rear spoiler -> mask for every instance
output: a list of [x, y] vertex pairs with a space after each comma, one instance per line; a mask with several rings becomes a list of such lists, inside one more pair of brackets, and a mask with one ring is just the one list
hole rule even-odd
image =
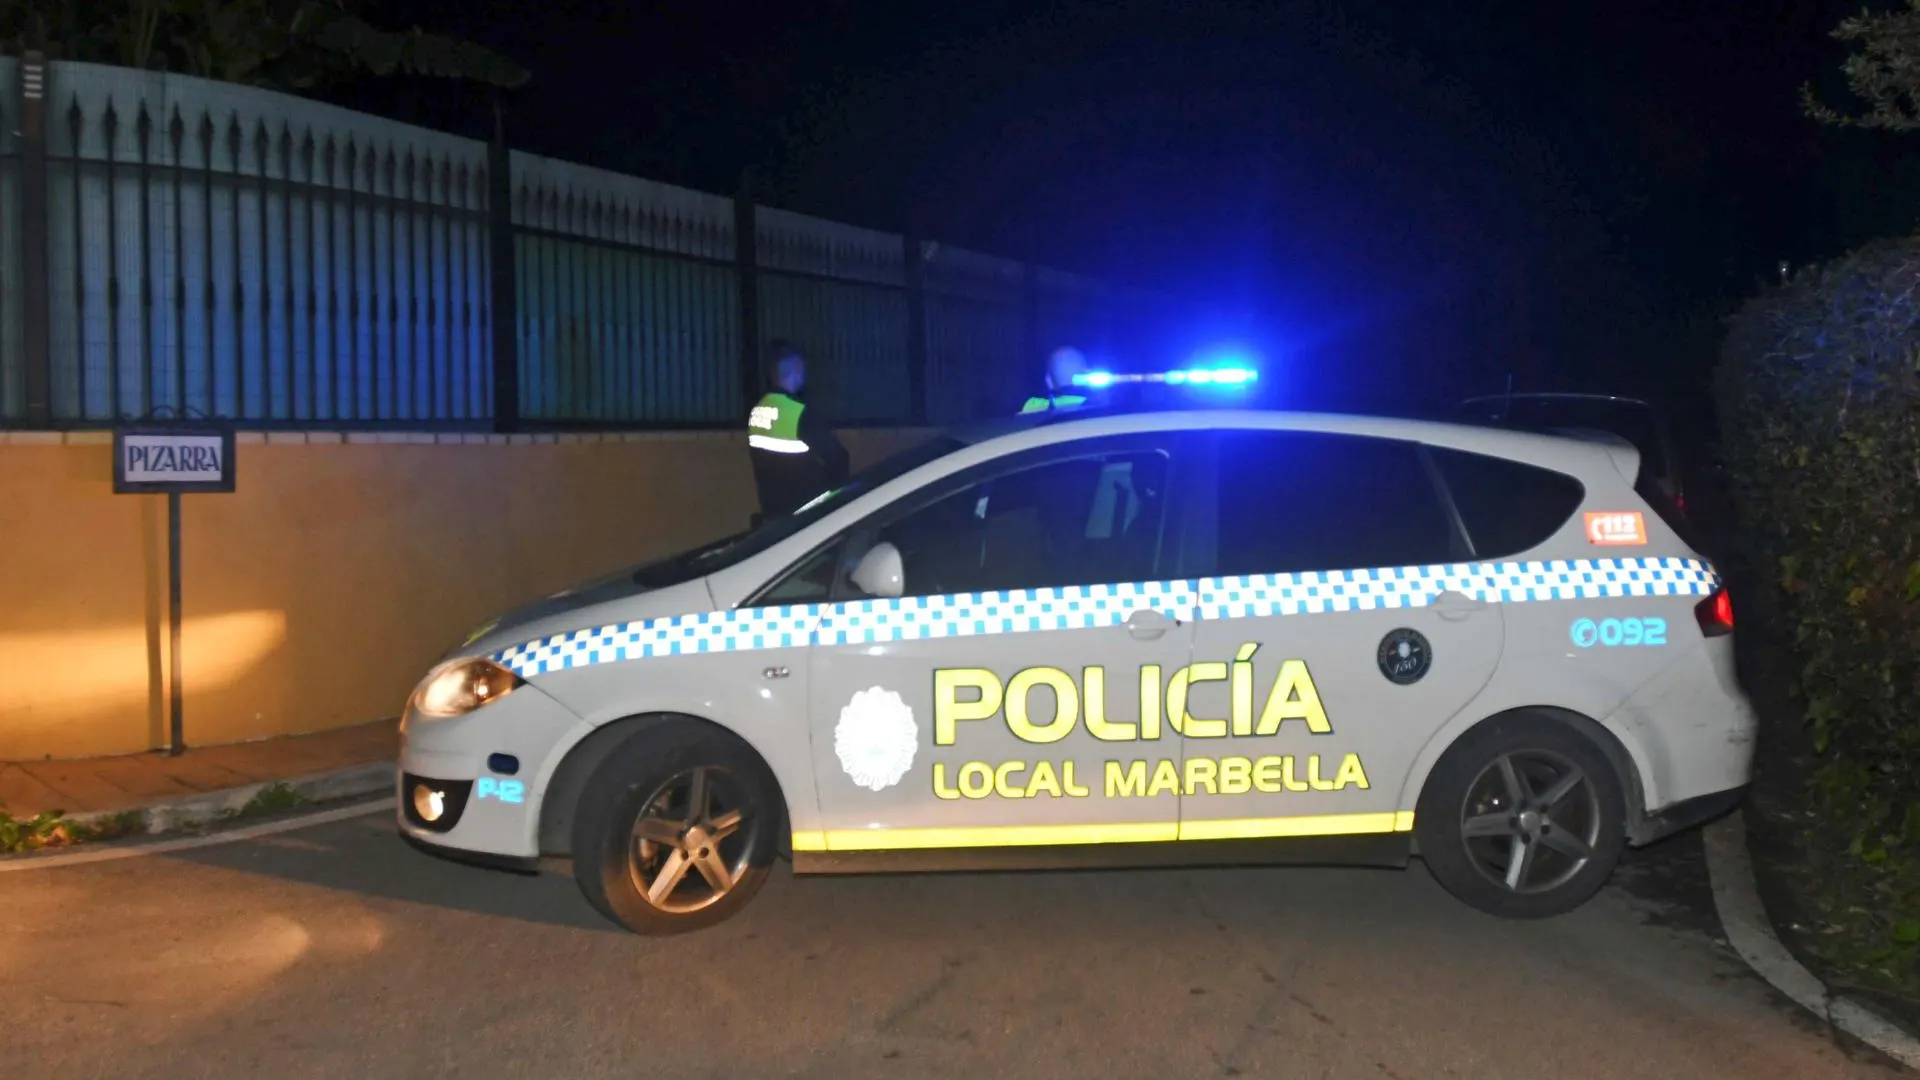
[[1543, 401], [1594, 401], [1652, 409], [1652, 405], [1644, 399], [1613, 394], [1572, 392], [1515, 391], [1511, 392], [1480, 395], [1464, 399], [1458, 404], [1462, 407], [1493, 403], [1507, 404], [1518, 400]]

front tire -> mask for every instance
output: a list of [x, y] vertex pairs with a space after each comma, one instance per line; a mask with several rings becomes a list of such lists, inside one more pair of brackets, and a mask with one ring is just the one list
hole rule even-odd
[[1445, 753], [1426, 782], [1416, 811], [1415, 834], [1422, 857], [1434, 877], [1455, 897], [1481, 911], [1507, 918], [1527, 919], [1557, 916], [1581, 907], [1607, 882], [1625, 847], [1625, 801], [1621, 783], [1608, 756], [1588, 738], [1567, 724], [1549, 717], [1518, 715], [1492, 720], [1471, 730]]
[[664, 935], [697, 930], [726, 920], [746, 905], [763, 884], [778, 851], [777, 830], [785, 816], [777, 784], [760, 758], [730, 734], [694, 720], [666, 720], [645, 728], [613, 751], [594, 772], [582, 793], [573, 837], [574, 877], [588, 901], [605, 916], [637, 934]]

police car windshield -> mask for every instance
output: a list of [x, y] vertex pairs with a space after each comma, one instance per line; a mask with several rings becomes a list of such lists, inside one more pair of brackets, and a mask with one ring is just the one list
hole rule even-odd
[[634, 582], [648, 588], [664, 588], [723, 570], [772, 547], [862, 495], [902, 475], [968, 445], [968, 440], [951, 435], [941, 435], [892, 455], [852, 476], [845, 484], [819, 496], [791, 514], [765, 520], [756, 528], [640, 567], [632, 573]]

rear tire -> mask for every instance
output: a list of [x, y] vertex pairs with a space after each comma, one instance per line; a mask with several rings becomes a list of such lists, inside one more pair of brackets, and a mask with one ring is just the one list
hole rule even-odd
[[1415, 816], [1415, 835], [1422, 857], [1434, 877], [1455, 897], [1481, 911], [1507, 918], [1528, 919], [1558, 916], [1582, 906], [1607, 882], [1625, 847], [1625, 802], [1622, 785], [1608, 756], [1581, 732], [1554, 718], [1523, 714], [1492, 720], [1473, 729], [1446, 751], [1424, 785]]
[[696, 720], [666, 720], [645, 728], [613, 751], [595, 770], [582, 792], [573, 835], [574, 876], [586, 899], [605, 916], [637, 934], [664, 935], [697, 930], [726, 920], [746, 905], [763, 884], [779, 849], [777, 832], [786, 815], [777, 784], [761, 758], [732, 735]]

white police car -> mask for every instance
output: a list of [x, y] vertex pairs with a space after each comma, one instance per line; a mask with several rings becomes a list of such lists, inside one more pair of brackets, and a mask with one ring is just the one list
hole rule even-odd
[[782, 854], [802, 873], [1007, 866], [1305, 861], [1401, 864], [1417, 852], [1443, 886], [1474, 907], [1512, 917], [1547, 916], [1577, 907], [1606, 881], [1621, 852], [1730, 808], [1747, 782], [1755, 721], [1734, 677], [1730, 604], [1715, 570], [1635, 488], [1639, 461], [1631, 445], [1411, 421], [1247, 411], [1046, 416], [932, 439], [760, 530], [617, 575], [494, 622], [425, 677], [406, 708], [398, 781], [402, 833], [439, 853], [530, 870], [541, 855], [570, 856], [584, 895], [607, 916], [643, 934], [695, 929], [741, 909]]

